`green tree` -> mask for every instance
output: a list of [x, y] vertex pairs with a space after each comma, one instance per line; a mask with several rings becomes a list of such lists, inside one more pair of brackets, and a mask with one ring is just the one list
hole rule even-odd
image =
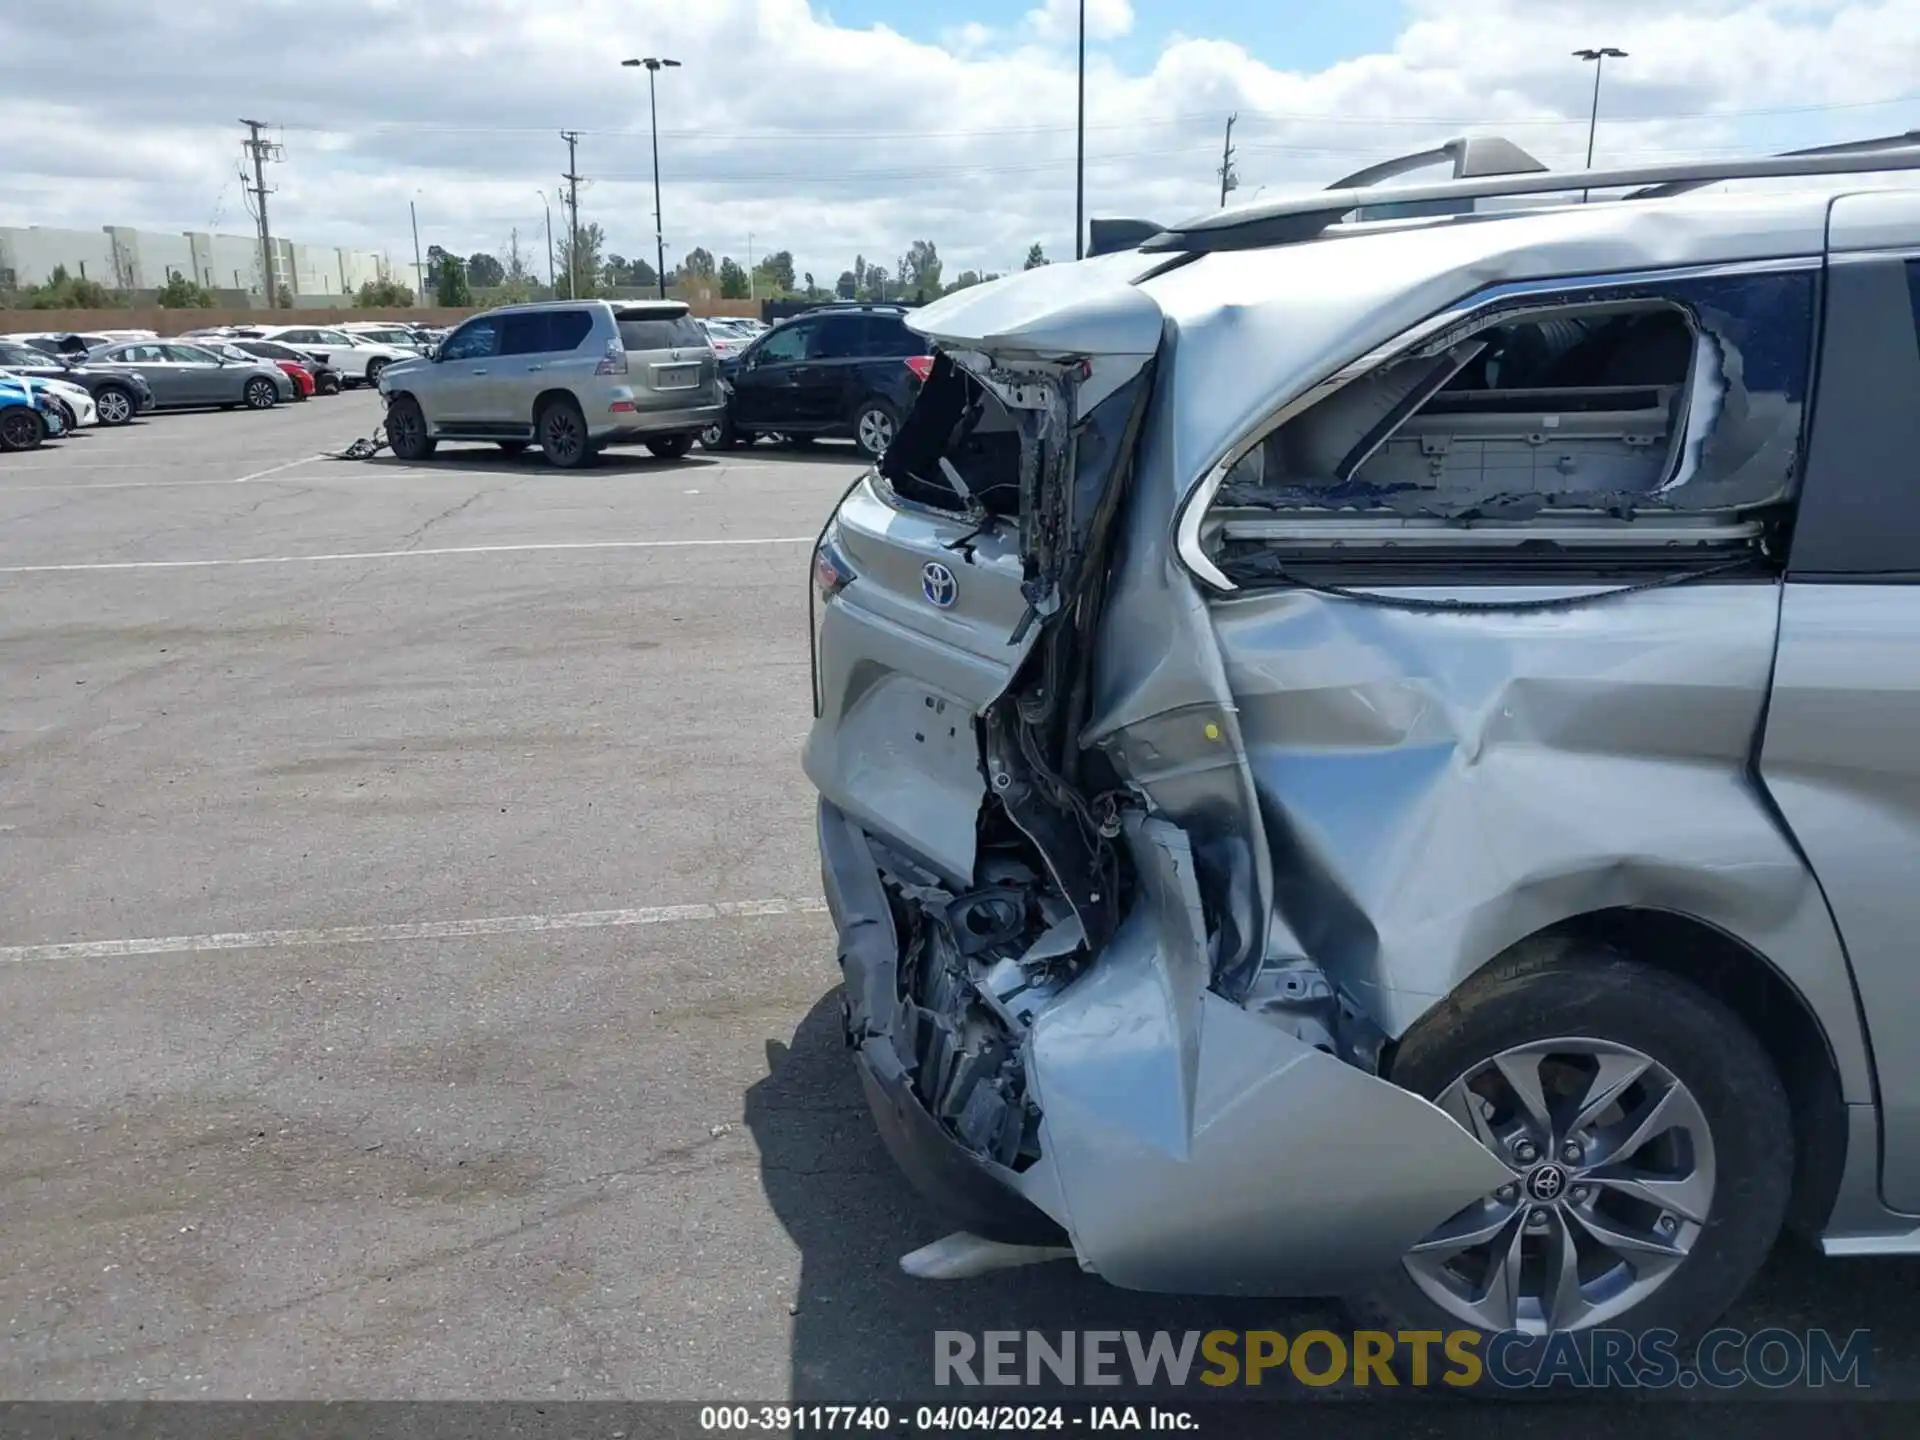
[[652, 288], [657, 286], [659, 277], [653, 265], [642, 259], [630, 260], [627, 271], [628, 277], [627, 283], [638, 288]]
[[73, 278], [63, 266], [56, 266], [45, 284], [28, 288], [23, 297], [26, 309], [93, 309], [116, 308], [117, 298], [102, 284], [84, 277]]
[[405, 308], [413, 306], [415, 297], [411, 289], [391, 279], [364, 282], [355, 296], [355, 307], [364, 309], [387, 308]]
[[804, 295], [809, 302], [818, 298], [819, 291], [812, 272], [806, 272], [803, 277], [805, 286]]
[[941, 292], [942, 263], [933, 242], [926, 240], [915, 240], [900, 262], [899, 271], [903, 287], [921, 300], [936, 298]]
[[156, 296], [156, 302], [160, 307], [172, 309], [199, 308], [214, 308], [216, 299], [211, 292], [182, 273], [177, 272], [170, 275], [165, 285], [160, 288]]
[[719, 265], [718, 278], [721, 299], [747, 299], [750, 293], [749, 278], [744, 268], [730, 257], [724, 257]]
[[470, 286], [476, 289], [497, 287], [505, 282], [506, 270], [498, 258], [487, 252], [477, 252], [468, 257], [466, 264], [467, 278]]
[[961, 272], [947, 289], [948, 293], [972, 287], [982, 283], [982, 276], [974, 270], [966, 270]]
[[851, 301], [857, 297], [859, 281], [855, 271], [849, 270], [841, 273], [835, 285], [835, 293], [838, 298]]
[[765, 256], [755, 267], [755, 275], [761, 295], [785, 296], [795, 293], [797, 288], [793, 257], [790, 251], [780, 250]]
[[702, 247], [697, 247], [687, 252], [682, 263], [682, 268], [688, 275], [709, 281], [716, 275], [716, 262], [711, 252]]
[[443, 252], [435, 269], [434, 278], [436, 304], [448, 308], [462, 308], [472, 306], [473, 300], [464, 263], [457, 257]]
[[1043, 266], [1049, 263], [1039, 242], [1034, 242], [1029, 250], [1022, 269], [1029, 270]]
[[557, 242], [556, 259], [556, 283], [562, 294], [566, 293], [570, 276], [573, 283], [573, 294], [579, 297], [591, 296], [599, 289], [605, 241], [604, 229], [595, 221], [580, 227], [577, 237], [561, 236]]

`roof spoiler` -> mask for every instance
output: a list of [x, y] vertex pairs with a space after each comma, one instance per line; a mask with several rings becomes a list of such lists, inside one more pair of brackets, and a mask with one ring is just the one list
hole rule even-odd
[[[1565, 173], [1507, 174], [1394, 187], [1391, 204], [1402, 214], [1419, 205], [1443, 213], [1481, 199], [1562, 193], [1574, 190], [1634, 189], [1666, 194], [1731, 180], [1870, 173], [1920, 169], [1920, 133], [1857, 143], [1846, 148], [1825, 147], [1819, 152], [1732, 160], [1684, 162]], [[1379, 192], [1361, 186], [1301, 194], [1264, 204], [1217, 212], [1171, 227], [1140, 245], [1141, 250], [1197, 253], [1262, 248], [1310, 240], [1381, 199]]]

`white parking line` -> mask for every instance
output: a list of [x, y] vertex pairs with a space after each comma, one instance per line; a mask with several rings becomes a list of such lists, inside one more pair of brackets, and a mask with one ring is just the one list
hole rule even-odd
[[827, 907], [818, 899], [773, 898], [594, 911], [481, 918], [469, 920], [214, 933], [152, 938], [88, 941], [0, 947], [0, 965], [172, 954], [334, 945], [392, 943], [746, 918], [823, 913]]
[[201, 559], [104, 562], [0, 566], [0, 574], [57, 573], [258, 566], [510, 553], [814, 544], [815, 536], [726, 538], [533, 543], [302, 555]]

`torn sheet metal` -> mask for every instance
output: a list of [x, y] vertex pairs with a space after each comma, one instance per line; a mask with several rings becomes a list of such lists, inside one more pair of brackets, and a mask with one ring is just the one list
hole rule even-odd
[[[1852, 1004], [1842, 953], [1818, 888], [1747, 773], [1773, 663], [1777, 586], [1752, 583], [1660, 590], [1559, 612], [1424, 614], [1288, 591], [1251, 595], [1216, 606], [1217, 637], [1274, 853], [1275, 909], [1297, 946], [1394, 1036], [1486, 962], [1528, 935], [1571, 917], [1619, 906], [1667, 909], [1712, 923], [1770, 958], [1822, 1013], [1843, 1013]], [[1849, 1098], [1868, 1093], [1864, 1055], [1839, 1056]]]
[[1115, 1284], [1145, 1290], [1294, 1295], [1338, 1293], [1371, 1281], [1429, 1229], [1511, 1177], [1503, 1164], [1430, 1103], [1325, 1054], [1209, 992], [1205, 932], [1191, 856], [1178, 829], [1161, 821], [1133, 821], [1128, 836], [1141, 884], [1139, 903], [1097, 963], [1034, 1022], [1028, 1061], [1043, 1120], [1042, 1138], [1069, 1232], [1084, 1264]]

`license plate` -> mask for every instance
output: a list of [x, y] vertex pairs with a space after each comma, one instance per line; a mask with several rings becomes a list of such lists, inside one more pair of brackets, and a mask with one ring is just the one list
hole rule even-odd
[[654, 373], [656, 389], [684, 389], [696, 387], [701, 367], [697, 364], [662, 366], [656, 367]]

